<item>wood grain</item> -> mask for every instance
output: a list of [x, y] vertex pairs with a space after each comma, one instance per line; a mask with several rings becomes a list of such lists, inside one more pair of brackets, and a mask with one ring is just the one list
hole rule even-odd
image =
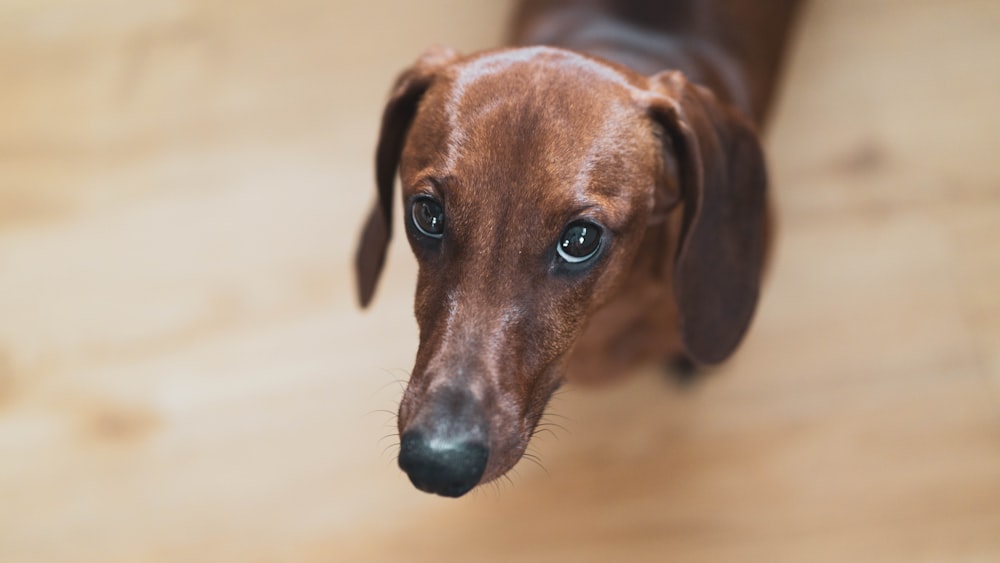
[[498, 44], [510, 3], [448, 0], [418, 2], [119, 0], [8, 0], [0, 4], [0, 562], [105, 561], [984, 561], [1000, 559], [1000, 116], [1000, 3], [983, 0], [815, 0], [804, 13], [768, 146], [781, 222], [778, 252], [754, 331], [737, 357], [698, 386], [680, 391], [656, 373], [641, 373], [610, 389], [569, 388], [556, 399], [547, 420], [554, 425], [532, 445], [545, 469], [522, 461], [511, 480], [454, 502], [418, 493], [394, 466], [393, 412], [416, 345], [411, 301], [416, 265], [397, 239], [374, 308], [364, 314], [356, 308], [349, 265], [356, 233], [373, 193], [372, 150], [380, 106], [395, 74], [432, 42], [468, 51]]

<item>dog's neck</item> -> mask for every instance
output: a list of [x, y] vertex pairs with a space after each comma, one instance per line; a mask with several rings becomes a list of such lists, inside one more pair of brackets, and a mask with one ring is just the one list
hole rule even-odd
[[741, 110], [759, 124], [763, 122], [770, 108], [782, 55], [798, 0], [663, 0], [656, 2], [640, 0], [529, 0], [522, 3], [514, 21], [511, 39], [514, 44], [545, 44], [563, 46], [627, 66], [643, 74], [650, 75], [663, 70], [680, 70], [691, 80], [712, 90], [716, 96]]

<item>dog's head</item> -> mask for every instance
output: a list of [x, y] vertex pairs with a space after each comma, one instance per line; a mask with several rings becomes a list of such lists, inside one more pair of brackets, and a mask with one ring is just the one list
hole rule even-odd
[[400, 76], [385, 110], [377, 153], [378, 199], [364, 229], [357, 258], [361, 304], [370, 302], [384, 259], [392, 225], [393, 187], [397, 170], [401, 179], [405, 232], [420, 266], [414, 307], [420, 331], [419, 351], [399, 412], [400, 464], [419, 489], [459, 497], [477, 484], [500, 477], [520, 459], [549, 398], [560, 382], [564, 363], [591, 315], [617, 293], [648, 231], [662, 228], [663, 217], [676, 208], [684, 209], [677, 255], [663, 258], [669, 265], [686, 352], [698, 363], [716, 363], [727, 357], [742, 337], [755, 307], [763, 253], [765, 176], [761, 152], [753, 130], [738, 114], [675, 72], [648, 77], [569, 51], [542, 46], [492, 51], [463, 58], [446, 49], [431, 50]]

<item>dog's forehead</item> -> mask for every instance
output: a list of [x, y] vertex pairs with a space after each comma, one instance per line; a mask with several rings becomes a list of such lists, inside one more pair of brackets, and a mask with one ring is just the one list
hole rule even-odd
[[444, 74], [452, 83], [452, 99], [461, 98], [465, 93], [466, 88], [475, 84], [486, 84], [504, 89], [507, 83], [514, 88], [543, 86], [546, 90], [564, 89], [581, 94], [580, 86], [585, 85], [596, 87], [617, 89], [623, 92], [630, 92], [641, 87], [642, 79], [630, 70], [574, 51], [552, 47], [539, 46], [535, 47], [511, 48], [488, 51], [471, 56], [452, 65]]
[[608, 139], [626, 140], [639, 112], [634, 94], [636, 89], [624, 72], [601, 62], [570, 51], [546, 47], [531, 47], [490, 52], [454, 65], [442, 81], [442, 104], [452, 143], [475, 143], [479, 149], [500, 148], [502, 143], [522, 143], [536, 148], [551, 147], [568, 156], [574, 149], [589, 148], [590, 144]]
[[642, 170], [650, 170], [652, 127], [636, 97], [638, 79], [617, 68], [569, 51], [544, 47], [498, 50], [462, 61], [449, 68], [425, 96], [408, 142], [404, 176], [422, 172], [448, 178], [457, 193], [449, 194], [453, 199], [486, 199], [515, 196], [526, 205], [542, 205], [548, 209], [601, 204], [607, 207], [626, 206], [635, 198], [619, 184], [642, 176]]

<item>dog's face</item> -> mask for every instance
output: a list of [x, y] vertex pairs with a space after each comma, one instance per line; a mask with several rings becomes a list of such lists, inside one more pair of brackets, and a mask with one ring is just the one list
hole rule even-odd
[[[415, 308], [420, 330], [420, 347], [398, 421], [404, 438], [401, 462], [407, 463], [407, 433], [473, 433], [465, 438], [482, 441], [489, 451], [483, 481], [498, 477], [519, 460], [548, 399], [560, 380], [561, 366], [590, 315], [621, 282], [644, 233], [652, 208], [662, 155], [651, 124], [623, 78], [606, 67], [574, 55], [541, 50], [494, 53], [451, 66], [425, 93], [407, 136], [400, 163], [404, 217], [408, 239], [420, 265]], [[436, 429], [441, 420], [461, 421], [461, 428]], [[580, 94], [599, 88], [601, 95]]]
[[652, 117], [648, 79], [571, 52], [544, 47], [494, 51], [461, 60], [451, 53], [434, 54], [405, 75], [386, 113], [379, 153], [380, 202], [366, 231], [358, 261], [364, 290], [365, 260], [373, 261], [371, 246], [385, 248], [378, 228], [392, 212], [384, 200], [387, 173], [389, 194], [397, 162], [402, 186], [403, 214], [408, 240], [420, 265], [414, 306], [421, 338], [416, 360], [399, 412], [400, 463], [418, 489], [458, 497], [478, 484], [500, 477], [520, 459], [551, 395], [560, 383], [565, 361], [592, 314], [613, 296], [626, 277], [655, 213], [663, 213], [680, 200], [680, 189], [663, 127]]

